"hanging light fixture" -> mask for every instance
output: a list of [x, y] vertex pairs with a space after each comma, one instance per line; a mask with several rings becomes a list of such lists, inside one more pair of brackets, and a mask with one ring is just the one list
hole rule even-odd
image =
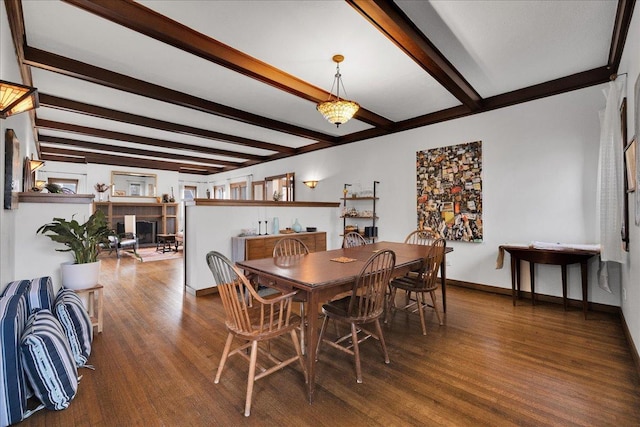
[[0, 118], [4, 119], [12, 115], [27, 111], [38, 107], [39, 103], [37, 89], [33, 87], [22, 85], [0, 80]]
[[[332, 59], [337, 64], [336, 68], [336, 72], [330, 94], [328, 100], [317, 104], [317, 110], [331, 123], [336, 124], [337, 127], [351, 119], [359, 109], [360, 107], [358, 103], [340, 98], [340, 87], [342, 86], [343, 93], [346, 93], [341, 77], [339, 66], [340, 62], [344, 61], [344, 56], [340, 55], [335, 55]], [[333, 92], [335, 86], [336, 90], [336, 94], [334, 97]]]

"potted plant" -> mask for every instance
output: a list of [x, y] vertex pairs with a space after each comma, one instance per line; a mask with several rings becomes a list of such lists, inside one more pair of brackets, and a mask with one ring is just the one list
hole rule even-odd
[[108, 226], [104, 213], [96, 210], [85, 223], [81, 224], [72, 217], [71, 221], [61, 218], [54, 218], [52, 222], [41, 226], [36, 233], [44, 234], [54, 241], [66, 245], [67, 249], [55, 249], [60, 252], [73, 252], [74, 262], [63, 263], [61, 267], [63, 286], [73, 289], [82, 289], [92, 287], [98, 283], [99, 277], [100, 262], [97, 258], [102, 245], [109, 245], [109, 239], [114, 233]]

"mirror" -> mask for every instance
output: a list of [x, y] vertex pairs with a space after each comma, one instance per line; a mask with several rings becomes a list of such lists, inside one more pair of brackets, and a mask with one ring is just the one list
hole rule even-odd
[[111, 179], [112, 187], [112, 196], [119, 197], [156, 197], [156, 174], [112, 171]]

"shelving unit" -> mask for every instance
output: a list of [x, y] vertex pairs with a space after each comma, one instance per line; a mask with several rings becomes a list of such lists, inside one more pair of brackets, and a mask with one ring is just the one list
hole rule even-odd
[[104, 212], [110, 228], [115, 229], [118, 222], [124, 222], [124, 215], [136, 215], [136, 221], [153, 221], [157, 222], [157, 234], [174, 234], [177, 232], [178, 222], [177, 211], [178, 213], [178, 204], [174, 203], [141, 203], [119, 202], [94, 202], [94, 210], [100, 210]]
[[[366, 239], [372, 242], [377, 239], [377, 232], [376, 223], [378, 219], [376, 212], [376, 203], [379, 199], [377, 196], [377, 185], [381, 183], [378, 181], [373, 181], [373, 192], [372, 196], [359, 196], [347, 197], [348, 189], [352, 184], [344, 184], [343, 195], [341, 199], [343, 203], [343, 213], [341, 217], [343, 220], [343, 235], [351, 231], [358, 231]], [[361, 215], [362, 209], [357, 209], [367, 205], [365, 203], [371, 203], [372, 207], [372, 215]], [[367, 221], [371, 221], [371, 230], [368, 234], [365, 227], [359, 227]], [[347, 208], [351, 205], [354, 210], [355, 214], [350, 214]], [[356, 227], [355, 229], [347, 228], [349, 227]]]

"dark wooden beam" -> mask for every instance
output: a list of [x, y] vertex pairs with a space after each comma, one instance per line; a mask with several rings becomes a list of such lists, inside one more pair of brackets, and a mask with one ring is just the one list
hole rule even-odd
[[205, 138], [218, 141], [271, 151], [295, 154], [296, 149], [294, 148], [236, 136], [194, 127], [160, 120], [97, 106], [41, 93], [40, 96], [40, 105], [51, 108], [98, 117], [150, 128], [163, 130], [180, 134]]
[[91, 136], [108, 139], [166, 148], [187, 150], [197, 152], [243, 159], [260, 160], [264, 160], [268, 157], [212, 148], [196, 145], [158, 139], [119, 132], [110, 131], [101, 129], [64, 123], [48, 120], [36, 119], [36, 126], [41, 129], [47, 129]]
[[332, 142], [336, 139], [332, 136], [254, 114], [181, 92], [157, 85], [108, 70], [25, 45], [24, 47], [25, 63], [31, 66], [58, 73], [67, 76], [161, 101], [253, 125], [309, 139]]
[[482, 98], [460, 73], [435, 46], [415, 25], [397, 5], [392, 0], [345, 0], [401, 49], [454, 96], [473, 111], [481, 108]]
[[[203, 165], [192, 165], [187, 163], [163, 161], [148, 159], [136, 158], [128, 156], [122, 156], [69, 149], [55, 147], [43, 146], [42, 148], [43, 160], [53, 160], [50, 156], [55, 156], [57, 161], [65, 162], [88, 163], [103, 164], [108, 165], [174, 171], [180, 172], [183, 168], [193, 168], [207, 174], [217, 173], [221, 171], [220, 168], [201, 166]], [[81, 162], [77, 159], [85, 159]], [[193, 174], [199, 172], [189, 172]]]
[[105, 144], [44, 135], [38, 137], [40, 144], [51, 144], [90, 150], [96, 150], [109, 152], [113, 153], [152, 157], [169, 161], [176, 161], [176, 160], [201, 163], [207, 167], [226, 166], [244, 166], [244, 164], [239, 162], [235, 162], [178, 154], [149, 150]]
[[[64, 0], [68, 3], [137, 32], [202, 58], [274, 87], [280, 90], [315, 103], [327, 100], [330, 94], [326, 91], [218, 41], [210, 37], [158, 13], [138, 3], [130, 1], [94, 0]], [[356, 115], [357, 119], [374, 126], [390, 126], [393, 122], [362, 107]]]
[[625, 43], [635, 4], [635, 0], [618, 0], [618, 6], [612, 36], [608, 62], [608, 66], [611, 74], [617, 73]]

